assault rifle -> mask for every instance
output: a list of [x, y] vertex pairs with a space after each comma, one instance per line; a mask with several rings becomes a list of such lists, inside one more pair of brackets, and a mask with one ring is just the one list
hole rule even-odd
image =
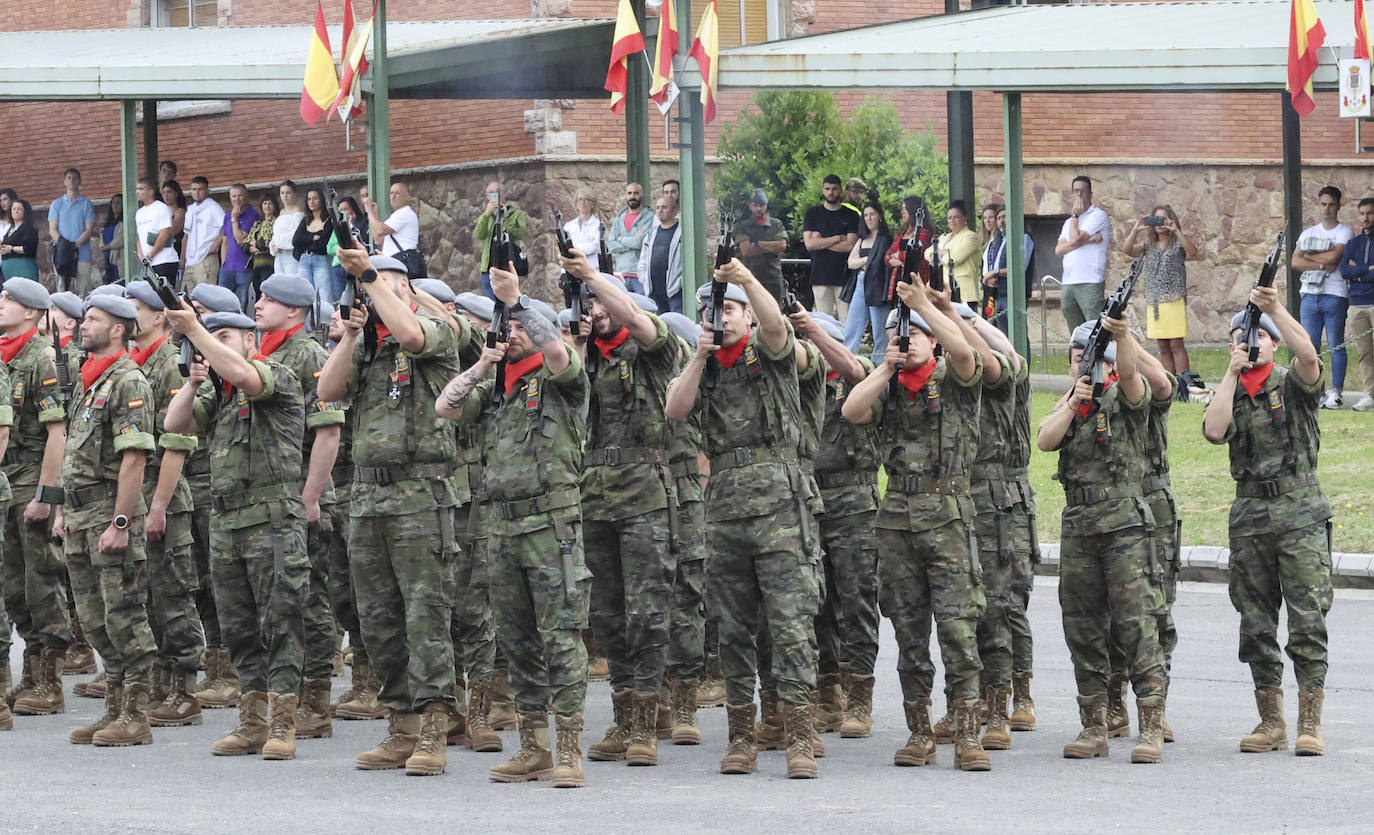
[[51, 312], [47, 313], [48, 331], [53, 337], [55, 352], [56, 373], [59, 401], [65, 409], [72, 399], [73, 387], [67, 352], [61, 344], [52, 322]]
[[[560, 274], [559, 285], [564, 294], [565, 306], [569, 308], [572, 314], [569, 326], [570, 333], [574, 336], [580, 336], [582, 313], [583, 282], [565, 271]], [[558, 210], [553, 211], [554, 222], [554, 231], [559, 254], [565, 258], [571, 258], [573, 247], [570, 237], [563, 227], [562, 214]]]
[[[711, 309], [713, 333], [713, 341], [716, 346], [723, 346], [724, 329], [723, 312], [727, 287], [726, 282], [716, 280], [713, 273], [711, 296]], [[730, 236], [730, 228], [733, 223], [733, 218], [726, 214], [722, 214], [720, 220], [720, 232], [715, 260], [715, 268], [719, 269], [734, 260]], [[714, 357], [709, 357], [705, 371], [704, 384], [708, 390], [715, 387], [719, 371], [719, 364]]]
[[[169, 280], [151, 270], [149, 263], [145, 258], [141, 278], [149, 282], [167, 310], [180, 310], [184, 301], [194, 311], [197, 322], [204, 326], [204, 319], [189, 301], [189, 296], [184, 292], [179, 295]], [[178, 371], [185, 378], [189, 378], [192, 361], [203, 361], [203, 357], [196, 351], [193, 342], [184, 334], [177, 334], [176, 340], [180, 351], [178, 362]], [[221, 385], [219, 375], [211, 369], [209, 375], [217, 392]]]
[[[896, 335], [900, 352], [905, 356], [910, 346], [910, 309], [895, 291], [898, 283], [910, 283], [910, 276], [918, 273], [923, 248], [920, 242], [920, 234], [924, 226], [926, 215], [923, 205], [913, 219], [913, 234], [903, 248], [903, 262], [899, 273], [892, 282], [890, 293], [890, 301], [894, 303], [897, 312]], [[899, 402], [900, 383], [895, 373], [890, 380], [887, 396], [887, 408], [896, 408]], [[932, 273], [930, 285], [938, 290], [943, 286], [936, 283], [936, 276]], [[897, 371], [901, 371], [903, 366], [899, 363]]]
[[608, 228], [607, 224], [602, 223], [599, 241], [599, 262], [600, 272], [607, 274], [614, 274], [614, 261], [608, 247], [607, 236]]
[[1101, 397], [1108, 381], [1102, 367], [1106, 352], [1114, 337], [1102, 326], [1106, 318], [1124, 319], [1127, 306], [1138, 282], [1144, 258], [1138, 258], [1132, 263], [1129, 275], [1107, 299], [1104, 309], [1089, 334], [1078, 369], [1078, 377], [1089, 376], [1093, 386], [1093, 404]]
[[[505, 227], [505, 206], [498, 206], [494, 215], [493, 233], [489, 245], [490, 264], [505, 269], [512, 268], [517, 256], [513, 242]], [[493, 314], [486, 336], [486, 345], [492, 349], [500, 342], [508, 342], [510, 333], [510, 315], [504, 302], [499, 298], [495, 298]], [[502, 359], [495, 369], [496, 376], [492, 396], [492, 403], [499, 404], [504, 396], [506, 369], [506, 360]]]
[[[361, 235], [358, 229], [352, 225], [340, 207], [338, 192], [326, 183], [325, 192], [329, 223], [340, 248], [355, 248], [355, 240], [365, 251], [369, 251], [365, 242], [361, 242]], [[356, 279], [345, 272], [345, 287], [339, 298], [339, 312], [343, 320], [349, 319], [353, 308], [357, 303], [358, 290]], [[323, 331], [327, 336], [328, 323], [323, 324]]]
[[[1281, 261], [1286, 241], [1286, 228], [1279, 233], [1274, 247], [1264, 262], [1255, 286], [1260, 287], [1272, 287]], [[1248, 356], [1251, 363], [1257, 362], [1259, 350], [1258, 334], [1262, 312], [1254, 302], [1247, 303], [1244, 339], [1249, 351]]]

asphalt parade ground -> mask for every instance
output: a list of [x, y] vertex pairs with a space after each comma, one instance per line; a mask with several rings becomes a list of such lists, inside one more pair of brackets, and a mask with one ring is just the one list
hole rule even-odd
[[[0, 733], [0, 832], [324, 832], [331, 833], [727, 831], [751, 832], [1291, 832], [1374, 831], [1374, 741], [1367, 718], [1374, 705], [1374, 671], [1369, 636], [1374, 635], [1374, 591], [1339, 589], [1329, 621], [1331, 669], [1326, 694], [1324, 757], [1298, 758], [1290, 751], [1258, 755], [1239, 754], [1238, 741], [1257, 722], [1248, 670], [1236, 660], [1237, 619], [1221, 583], [1183, 583], [1175, 610], [1180, 638], [1167, 713], [1177, 736], [1159, 765], [1130, 765], [1131, 739], [1113, 739], [1107, 760], [1068, 761], [1059, 754], [1078, 729], [1072, 673], [1061, 630], [1055, 577], [1039, 577], [1031, 601], [1039, 729], [1014, 735], [1012, 750], [992, 753], [992, 772], [957, 773], [951, 746], [941, 746], [935, 766], [897, 769], [890, 759], [907, 737], [895, 671], [895, 641], [883, 622], [871, 739], [847, 740], [828, 733], [819, 779], [788, 781], [782, 752], [761, 752], [754, 776], [723, 776], [716, 771], [725, 746], [725, 710], [699, 711], [705, 744], [687, 748], [660, 742], [658, 768], [586, 761], [587, 787], [556, 791], [547, 782], [513, 785], [488, 783], [486, 770], [516, 749], [517, 735], [505, 731], [506, 753], [481, 755], [451, 746], [446, 775], [409, 778], [400, 771], [355, 771], [352, 758], [382, 739], [386, 722], [335, 721], [333, 739], [300, 741], [294, 762], [213, 757], [209, 745], [234, 727], [237, 710], [207, 710], [202, 726], [154, 730], [155, 744], [127, 749], [100, 749], [67, 743], [66, 732], [95, 718], [103, 703], [69, 695], [78, 677], [66, 676], [67, 713], [48, 717], [15, 717], [15, 730]], [[609, 685], [597, 681], [589, 686], [585, 747], [597, 740], [610, 719]], [[1295, 735], [1297, 697], [1290, 666], [1284, 695], [1290, 739]], [[17, 676], [21, 648], [16, 644], [12, 660]], [[346, 687], [347, 678], [335, 678], [335, 695]], [[937, 693], [934, 719], [943, 711], [943, 698]]]

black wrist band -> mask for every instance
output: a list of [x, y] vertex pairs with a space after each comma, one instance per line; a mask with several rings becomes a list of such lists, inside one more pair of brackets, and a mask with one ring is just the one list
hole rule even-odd
[[357, 279], [364, 284], [369, 284], [373, 282], [378, 278], [377, 270], [369, 268]]

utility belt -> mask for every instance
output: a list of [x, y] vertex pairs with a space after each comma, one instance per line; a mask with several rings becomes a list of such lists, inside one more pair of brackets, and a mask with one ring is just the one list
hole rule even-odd
[[588, 451], [584, 454], [583, 462], [584, 468], [596, 466], [614, 466], [638, 464], [646, 464], [667, 466], [668, 453], [662, 449], [642, 448], [605, 447]]
[[699, 478], [701, 474], [698, 461], [695, 455], [682, 461], [671, 463], [669, 466], [669, 471], [672, 476], [676, 478]]
[[860, 485], [876, 485], [876, 473], [865, 471], [860, 469], [829, 472], [820, 472], [816, 473], [817, 484], [823, 489], [830, 489]]
[[1142, 491], [1144, 495], [1150, 495], [1157, 492], [1171, 488], [1171, 482], [1168, 472], [1147, 474], [1142, 481]]
[[390, 485], [403, 481], [446, 477], [454, 472], [454, 466], [450, 461], [440, 463], [415, 463], [376, 467], [354, 466], [354, 482], [382, 486]]
[[1114, 485], [1109, 487], [1093, 486], [1085, 486], [1073, 488], [1066, 490], [1066, 505], [1087, 505], [1114, 499], [1131, 498], [1141, 498], [1144, 494], [1139, 486], [1119, 485]]
[[63, 502], [66, 511], [78, 510], [86, 506], [97, 504], [106, 500], [113, 501], [116, 495], [116, 483], [104, 482], [93, 486], [77, 489], [68, 489], [64, 491]]
[[975, 463], [972, 467], [972, 479], [974, 482], [983, 481], [1002, 481], [1006, 479], [1005, 469], [1001, 463], [995, 462], [987, 463]]
[[300, 498], [302, 487], [300, 482], [287, 482], [258, 487], [237, 493], [221, 495], [217, 494], [211, 496], [212, 509], [217, 513], [233, 511], [274, 500]]
[[1004, 467], [1004, 478], [1008, 481], [1016, 481], [1025, 482], [1029, 480], [1029, 472], [1028, 467]]
[[571, 488], [528, 499], [512, 501], [491, 501], [487, 507], [494, 519], [513, 520], [561, 509], [578, 506], [580, 502], [580, 493], [578, 489]]
[[799, 464], [799, 460], [796, 451], [791, 449], [777, 450], [767, 447], [736, 447], [711, 457], [711, 472], [763, 463]]
[[1314, 473], [1303, 473], [1273, 480], [1261, 481], [1238, 481], [1236, 487], [1236, 497], [1241, 498], [1273, 498], [1302, 488], [1318, 486], [1318, 482]]
[[969, 492], [970, 485], [967, 476], [960, 475], [937, 478], [925, 475], [910, 474], [903, 477], [889, 480], [888, 490], [908, 495], [921, 494], [961, 495]]

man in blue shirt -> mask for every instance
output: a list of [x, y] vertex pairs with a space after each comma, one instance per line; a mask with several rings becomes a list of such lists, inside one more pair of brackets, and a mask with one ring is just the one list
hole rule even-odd
[[89, 241], [96, 229], [94, 211], [90, 200], [80, 194], [81, 172], [73, 167], [64, 172], [65, 193], [51, 203], [48, 216], [50, 236], [56, 248], [60, 237], [75, 244], [77, 252], [77, 264], [73, 283], [70, 289], [83, 299], [99, 282], [99, 278], [93, 274]]
[[1349, 311], [1347, 321], [1347, 333], [1354, 332], [1364, 395], [1353, 407], [1360, 411], [1374, 411], [1374, 339], [1370, 332], [1374, 327], [1374, 197], [1366, 197], [1359, 202], [1357, 210], [1363, 231], [1348, 242], [1343, 253], [1340, 270], [1342, 276], [1348, 283]]

